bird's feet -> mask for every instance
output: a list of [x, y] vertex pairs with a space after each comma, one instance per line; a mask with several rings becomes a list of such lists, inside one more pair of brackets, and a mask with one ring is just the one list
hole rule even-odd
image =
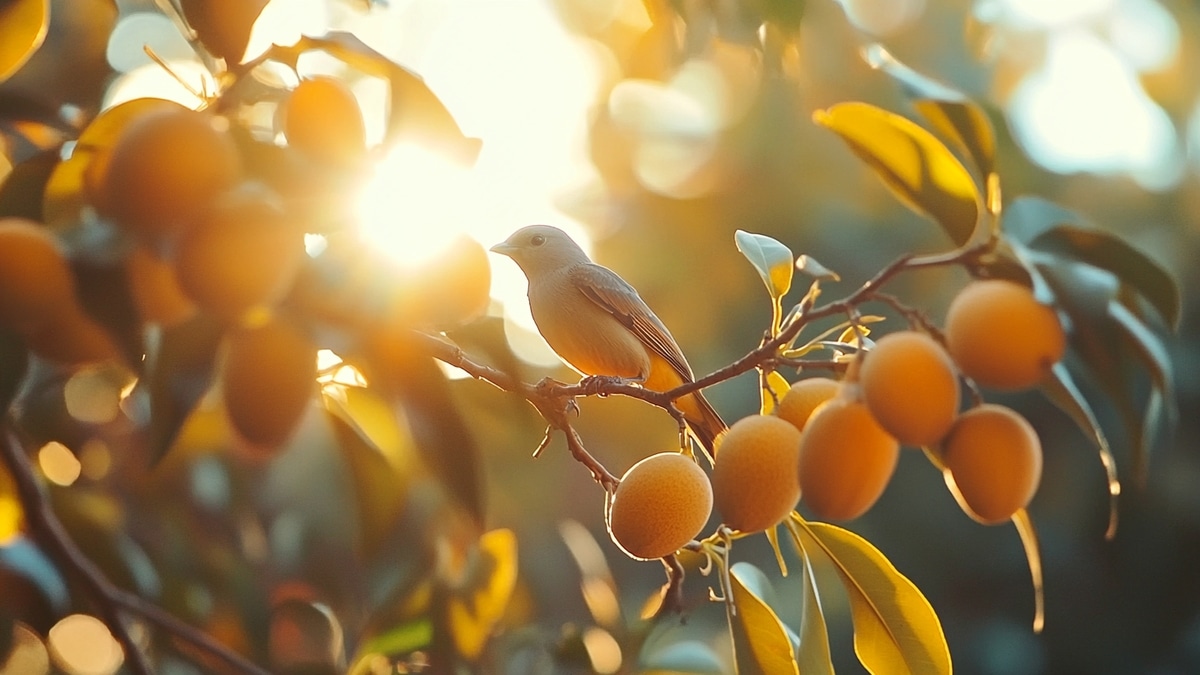
[[578, 384], [583, 395], [589, 396], [593, 395], [606, 396], [608, 387], [616, 386], [633, 385], [640, 384], [637, 380], [617, 376], [597, 375], [583, 377]]

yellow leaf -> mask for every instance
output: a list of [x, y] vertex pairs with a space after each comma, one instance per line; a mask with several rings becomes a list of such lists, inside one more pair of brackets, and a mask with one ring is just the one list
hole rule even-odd
[[961, 246], [970, 240], [979, 215], [978, 191], [970, 174], [949, 149], [928, 131], [906, 118], [865, 103], [848, 102], [814, 113], [814, 121], [839, 134], [855, 154], [870, 166], [901, 201], [914, 210], [927, 215], [940, 224], [956, 245]]
[[475, 584], [463, 590], [461, 596], [452, 597], [448, 606], [448, 617], [452, 635], [459, 653], [468, 660], [475, 660], [480, 656], [488, 638], [506, 610], [517, 581], [517, 541], [514, 533], [507, 529], [496, 529], [483, 534], [479, 540], [474, 563], [477, 571], [482, 571]]
[[[792, 643], [786, 627], [767, 603], [749, 587], [762, 586], [766, 581], [759, 569], [747, 563], [736, 563], [730, 570], [730, 590], [736, 613], [731, 619], [741, 627], [743, 640], [737, 640], [738, 631], [735, 631], [735, 644], [738, 651], [738, 660], [740, 665], [750, 656], [757, 669], [746, 671], [777, 674], [798, 672]], [[750, 654], [743, 653], [747, 647]]]
[[19, 535], [23, 518], [23, 512], [14, 480], [6, 467], [0, 465], [0, 546]]
[[41, 45], [46, 35], [49, 21], [49, 0], [11, 0], [5, 3], [0, 3], [0, 82], [4, 81], [22, 67], [29, 58]]
[[783, 397], [789, 389], [790, 385], [784, 377], [775, 371], [771, 371], [766, 375], [765, 388], [762, 389], [761, 414], [768, 415], [774, 411], [777, 401]]
[[875, 547], [858, 535], [833, 525], [805, 521], [795, 514], [793, 518], [805, 550], [812, 554], [823, 553], [834, 565], [846, 589], [852, 609], [855, 650], [864, 667], [874, 675], [894, 675], [906, 673], [939, 674], [952, 672], [951, 658], [940, 622], [932, 607], [914, 584], [900, 573]]

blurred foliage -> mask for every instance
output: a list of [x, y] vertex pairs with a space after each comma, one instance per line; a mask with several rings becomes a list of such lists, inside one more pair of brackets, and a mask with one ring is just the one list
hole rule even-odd
[[[1121, 176], [1051, 174], [1032, 163], [1012, 140], [998, 102], [1014, 64], [975, 58], [995, 35], [962, 3], [927, 1], [921, 15], [871, 46], [834, 2], [554, 2], [563, 24], [619, 64], [589, 122], [589, 154], [602, 182], [603, 208], [575, 195], [560, 204], [600, 235], [596, 257], [626, 277], [674, 330], [699, 374], [731, 362], [785, 327], [795, 251], [810, 299], [848, 293], [903, 252], [963, 255], [963, 266], [901, 275], [888, 289], [936, 320], [967, 277], [1007, 277], [1029, 285], [1069, 321], [1072, 353], [1038, 394], [999, 395], [1035, 423], [1047, 452], [1042, 489], [1011, 529], [979, 527], [962, 514], [924, 457], [907, 452], [881, 502], [849, 530], [797, 517], [786, 523], [794, 548], [763, 537], [739, 539], [718, 562], [683, 551], [685, 616], [650, 619], [662, 601], [658, 567], [627, 560], [605, 541], [601, 490], [561, 451], [529, 459], [545, 422], [518, 399], [479, 382], [447, 378], [410, 331], [430, 331], [528, 382], [541, 376], [515, 358], [488, 306], [477, 250], [445, 263], [450, 279], [398, 272], [353, 236], [346, 202], [369, 165], [397, 143], [414, 142], [469, 166], [481, 151], [424, 79], [347, 32], [310, 36], [242, 61], [261, 2], [121, 3], [122, 12], [168, 8], [214, 76], [203, 113], [225, 119], [241, 165], [238, 181], [273, 193], [288, 220], [290, 242], [319, 233], [325, 246], [287, 273], [288, 292], [229, 318], [195, 306], [165, 276], [149, 283], [139, 260], [172, 260], [175, 240], [146, 240], [119, 227], [103, 203], [105, 162], [128, 126], [170, 104], [146, 98], [105, 109], [102, 95], [114, 79], [103, 52], [119, 10], [110, 0], [0, 1], [0, 215], [44, 223], [67, 254], [79, 308], [73, 327], [94, 326], [109, 356], [104, 366], [38, 334], [0, 326], [0, 399], [68, 534], [107, 577], [274, 672], [832, 672], [949, 672], [951, 654], [962, 673], [1191, 672], [1200, 668], [1200, 521], [1197, 407], [1200, 403], [1197, 300], [1178, 291], [1197, 284], [1196, 168], [1168, 192], [1154, 193]], [[31, 530], [10, 471], [0, 468], [0, 649], [11, 667], [49, 668], [52, 626], [74, 612], [96, 612], [94, 602]], [[350, 166], [324, 162], [284, 143], [274, 116], [297, 82], [300, 61], [316, 53], [340, 63], [349, 78], [376, 78], [389, 87], [384, 137]], [[583, 399], [575, 425], [591, 451], [614, 468], [675, 444], [671, 418], [637, 400]], [[1174, 69], [1146, 78], [1148, 87], [1180, 125], [1194, 106], [1200, 11], [1172, 3], [1184, 42]], [[259, 347], [264, 371], [244, 386], [227, 370], [238, 335], [286, 321], [294, 340]], [[685, 74], [727, 92], [711, 120], [647, 115], [643, 103], [696, 94]], [[760, 410], [759, 383], [742, 377], [709, 390], [728, 420]], [[153, 655], [164, 671], [210, 672], [208, 656], [153, 632]], [[276, 384], [292, 399], [266, 437], [255, 437], [232, 407], [273, 403]], [[38, 450], [57, 440], [75, 455], [79, 479], [61, 486]], [[1045, 632], [1031, 632], [1030, 571], [1045, 582]], [[852, 353], [864, 339], [846, 325], [831, 329], [822, 346]], [[79, 400], [80, 382], [103, 367], [117, 373]], [[320, 370], [297, 383], [286, 350]], [[777, 393], [788, 384], [773, 370], [762, 381]], [[871, 305], [893, 324], [906, 319], [884, 305]], [[108, 405], [117, 412], [107, 417], [78, 412]], [[371, 2], [345, 2], [351, 11], [374, 12]]]

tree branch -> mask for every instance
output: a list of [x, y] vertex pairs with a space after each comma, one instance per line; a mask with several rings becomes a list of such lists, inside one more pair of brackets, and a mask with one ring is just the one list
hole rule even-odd
[[97, 605], [102, 618], [122, 647], [128, 669], [136, 675], [153, 675], [153, 669], [126, 623], [124, 613], [134, 614], [170, 633], [175, 638], [223, 663], [230, 671], [251, 675], [271, 675], [267, 671], [215, 641], [210, 636], [135, 595], [115, 586], [104, 574], [78, 547], [57, 517], [16, 434], [6, 423], [0, 427], [0, 455], [13, 478], [30, 532], [61, 569], [78, 579]]

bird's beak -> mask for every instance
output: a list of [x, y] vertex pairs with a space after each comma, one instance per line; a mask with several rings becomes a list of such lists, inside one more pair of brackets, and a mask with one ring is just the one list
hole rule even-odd
[[506, 241], [493, 245], [489, 250], [499, 254], [511, 257], [512, 255], [519, 247], [516, 246]]

